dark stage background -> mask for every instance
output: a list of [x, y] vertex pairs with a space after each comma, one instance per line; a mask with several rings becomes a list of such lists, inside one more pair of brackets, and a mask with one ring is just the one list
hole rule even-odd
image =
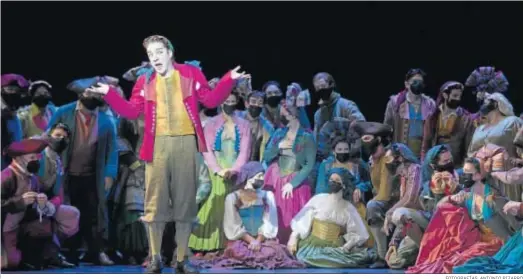
[[[44, 79], [54, 85], [55, 102], [60, 105], [75, 99], [75, 95], [64, 88], [73, 79], [105, 74], [120, 77], [124, 71], [147, 59], [141, 44], [145, 37], [154, 34], [162, 34], [171, 39], [175, 47], [177, 61], [199, 60], [208, 79], [223, 74], [238, 64], [253, 74], [253, 87], [260, 88], [265, 81], [275, 79], [285, 85], [292, 81], [300, 82], [304, 87], [310, 87], [313, 74], [319, 71], [332, 72], [342, 95], [355, 101], [369, 120], [382, 121], [388, 96], [402, 89], [404, 76], [409, 67], [422, 67], [427, 73], [428, 93], [435, 98], [439, 86], [447, 80], [464, 81], [475, 67], [486, 65], [494, 65], [505, 73], [510, 83], [508, 95], [518, 115], [523, 109], [523, 22], [521, 18], [522, 2], [335, 2], [78, 2], [2, 2], [2, 73], [19, 73], [33, 80]], [[466, 93], [466, 107], [476, 112], [477, 108], [469, 89]], [[132, 85], [124, 81], [123, 87], [128, 91]]]

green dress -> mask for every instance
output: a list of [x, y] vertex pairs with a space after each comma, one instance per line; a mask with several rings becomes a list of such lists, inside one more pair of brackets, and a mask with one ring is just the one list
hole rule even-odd
[[[197, 215], [200, 225], [192, 233], [189, 240], [189, 247], [196, 251], [213, 251], [225, 248], [226, 239], [223, 230], [223, 224], [225, 203], [225, 199], [229, 191], [227, 184], [222, 177], [216, 175], [212, 175], [213, 171], [209, 170], [212, 188], [209, 195], [202, 205]], [[235, 162], [238, 154], [235, 149], [235, 139], [222, 139], [222, 150], [214, 152], [217, 162], [222, 169], [231, 168]]]

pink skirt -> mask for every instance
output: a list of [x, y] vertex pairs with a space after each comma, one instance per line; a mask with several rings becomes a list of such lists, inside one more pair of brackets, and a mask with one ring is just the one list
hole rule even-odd
[[284, 185], [289, 182], [295, 177], [296, 173], [293, 173], [282, 177], [277, 162], [275, 162], [268, 167], [265, 176], [265, 190], [271, 191], [274, 193], [278, 214], [278, 238], [282, 244], [286, 244], [292, 231], [290, 225], [292, 220], [309, 200], [311, 197], [311, 188], [308, 181], [304, 180], [298, 187], [294, 188], [292, 197], [288, 199], [284, 199], [282, 196], [282, 190]]

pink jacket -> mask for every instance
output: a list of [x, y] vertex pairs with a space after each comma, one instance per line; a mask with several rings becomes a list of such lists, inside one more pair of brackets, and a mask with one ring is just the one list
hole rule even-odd
[[[220, 80], [215, 88], [211, 90], [203, 73], [196, 67], [191, 65], [174, 63], [174, 68], [179, 71], [181, 78], [181, 84], [184, 104], [190, 118], [195, 129], [199, 152], [207, 152], [207, 147], [199, 115], [198, 106], [198, 102], [202, 103], [205, 107], [212, 108], [217, 107], [227, 99], [235, 83], [231, 76], [231, 72], [229, 72]], [[153, 161], [156, 122], [156, 102], [155, 79], [156, 73], [153, 73], [148, 83], [146, 75], [140, 76], [136, 82], [133, 88], [131, 97], [129, 101], [120, 96], [116, 90], [112, 87], [104, 99], [116, 113], [127, 119], [137, 119], [143, 112], [144, 116], [144, 135], [142, 144], [139, 155], [142, 160], [149, 162]]]
[[[204, 129], [208, 152], [202, 153], [205, 161], [211, 170], [215, 173], [217, 173], [223, 169], [218, 164], [218, 163], [214, 154], [214, 147], [218, 130], [221, 129], [225, 122], [225, 118], [220, 114], [208, 120]], [[249, 161], [251, 145], [250, 140], [250, 125], [248, 121], [236, 116], [233, 116], [233, 120], [237, 127], [238, 127], [240, 139], [239, 154], [234, 164], [231, 169], [233, 171], [239, 172], [241, 167]]]

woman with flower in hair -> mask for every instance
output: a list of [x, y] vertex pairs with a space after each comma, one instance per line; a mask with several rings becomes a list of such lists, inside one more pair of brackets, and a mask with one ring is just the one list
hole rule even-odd
[[[517, 132], [523, 125], [523, 120], [515, 116], [514, 117], [513, 106], [505, 96], [500, 93], [492, 93], [486, 98], [480, 110], [481, 114], [485, 116], [486, 122], [476, 129], [468, 149], [468, 156], [471, 156], [480, 149], [487, 144], [494, 144], [505, 149], [511, 159], [520, 157], [523, 153], [522, 149], [518, 149], [514, 142]], [[499, 188], [505, 193], [510, 200], [521, 201], [521, 197], [523, 186], [519, 184], [515, 185], [497, 183]], [[503, 166], [508, 169], [512, 168], [517, 166], [507, 157]]]
[[219, 250], [225, 248], [225, 237], [223, 231], [223, 222], [225, 198], [228, 193], [228, 186], [230, 178], [247, 162], [250, 154], [250, 131], [248, 122], [234, 115], [235, 109], [240, 98], [235, 94], [231, 94], [222, 105], [222, 113], [215, 117], [209, 120], [204, 129], [208, 152], [203, 153], [204, 160], [208, 167], [212, 185], [210, 194], [202, 204], [198, 214], [198, 218], [201, 225], [194, 230], [191, 235], [189, 241], [189, 247], [196, 251], [203, 252], [207, 252]]
[[[508, 89], [509, 83], [502, 71], [496, 71], [495, 67], [489, 66], [483, 66], [474, 70], [466, 80], [465, 85], [473, 88], [473, 93], [476, 97], [476, 99], [480, 106], [482, 105], [487, 97], [493, 93], [499, 92], [500, 93], [505, 93]], [[484, 124], [485, 120], [484, 116], [482, 116], [480, 111], [470, 116], [473, 121], [476, 127], [482, 124]]]
[[278, 208], [279, 229], [278, 238], [283, 242], [287, 242], [290, 232], [290, 223], [292, 219], [301, 209], [311, 197], [311, 186], [307, 179], [314, 166], [316, 154], [316, 146], [312, 134], [304, 129], [301, 125], [299, 119], [299, 110], [295, 104], [284, 103], [280, 109], [280, 119], [284, 127], [275, 131], [267, 144], [263, 157], [263, 161], [268, 167], [265, 178], [265, 183], [268, 190], [272, 190], [275, 194], [276, 203]]
[[309, 266], [325, 268], [354, 268], [367, 266], [375, 260], [376, 255], [373, 249], [367, 247], [367, 242], [370, 236], [363, 220], [352, 202], [353, 193], [356, 189], [354, 176], [345, 168], [332, 168], [327, 173], [329, 189], [327, 193], [322, 193], [314, 196], [291, 221], [292, 233], [287, 245], [290, 252], [295, 253], [297, 258]]
[[491, 256], [495, 254], [509, 237], [512, 232], [510, 226], [515, 224], [515, 219], [501, 214], [503, 205], [508, 201], [501, 195], [499, 190], [488, 182], [486, 170], [489, 164], [489, 160], [485, 158], [484, 154], [490, 154], [489, 157], [496, 152], [492, 147], [486, 147], [476, 155], [483, 159], [471, 158], [466, 159], [460, 181], [465, 190], [453, 195], [445, 197], [438, 203], [438, 207], [424, 234], [421, 244], [422, 249], [419, 254], [415, 266], [408, 269], [407, 273], [451, 273], [455, 266], [461, 265], [471, 258], [482, 256]]
[[225, 202], [225, 210], [223, 220], [224, 231], [229, 242], [222, 256], [208, 259], [194, 259], [192, 263], [203, 268], [244, 268], [265, 269], [288, 268], [302, 268], [303, 264], [295, 260], [279, 242], [277, 238], [278, 226], [277, 209], [273, 192], [263, 190], [264, 182], [264, 168], [260, 162], [252, 161], [242, 166], [236, 177], [234, 185], [235, 191], [227, 195]]

